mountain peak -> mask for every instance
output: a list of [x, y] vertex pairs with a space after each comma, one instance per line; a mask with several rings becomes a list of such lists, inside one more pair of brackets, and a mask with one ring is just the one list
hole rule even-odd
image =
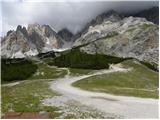
[[37, 29], [41, 28], [39, 27], [41, 26], [37, 23], [32, 23], [34, 24], [28, 24], [27, 30], [30, 31], [31, 31], [36, 28]]
[[101, 24], [103, 21], [108, 20], [109, 20], [114, 22], [122, 19], [123, 17], [123, 16], [114, 10], [111, 10], [107, 11], [99, 15], [95, 18], [96, 19], [91, 22], [94, 24]]
[[[17, 26], [16, 31], [10, 31], [6, 34], [8, 35], [4, 37], [2, 44], [2, 49], [1, 47], [2, 55], [0, 56], [4, 57], [9, 58], [17, 58], [36, 55], [39, 53], [42, 53], [54, 50], [55, 49], [61, 48], [61, 47], [64, 43], [61, 37], [59, 37], [55, 31], [48, 25], [40, 25], [36, 23], [32, 24], [29, 24], [27, 29], [24, 27], [20, 25]], [[20, 56], [19, 54], [20, 52]]]
[[43, 25], [42, 26], [42, 27], [51, 28], [49, 25], [45, 24]]
[[13, 32], [13, 30], [9, 30], [7, 33], [7, 36], [9, 36], [9, 34]]
[[159, 7], [155, 6], [153, 7], [152, 7], [148, 9], [146, 9], [136, 13], [128, 14], [124, 15], [127, 17], [129, 16], [140, 17], [148, 19], [147, 20], [152, 22], [158, 25], [159, 23]]
[[62, 39], [64, 39], [66, 41], [70, 41], [73, 36], [73, 34], [66, 28], [63, 29], [58, 32], [58, 35], [62, 37]]
[[113, 10], [110, 10], [106, 12], [102, 13], [102, 15], [104, 15], [108, 17], [112, 15], [120, 15], [118, 12], [112, 9]]
[[18, 25], [16, 29], [16, 31], [21, 31], [22, 30], [22, 26], [20, 25]]

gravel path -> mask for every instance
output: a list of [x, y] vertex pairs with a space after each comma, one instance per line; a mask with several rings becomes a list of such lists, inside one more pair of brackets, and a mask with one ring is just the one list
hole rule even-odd
[[43, 104], [51, 106], [66, 106], [69, 101], [77, 101], [84, 105], [95, 108], [96, 109], [105, 113], [106, 113], [106, 119], [108, 114], [116, 115], [117, 116], [121, 118], [158, 118], [158, 101], [157, 99], [139, 98], [135, 97], [117, 96], [109, 94], [87, 91], [77, 88], [73, 87], [71, 84], [77, 81], [91, 76], [114, 72], [126, 72], [130, 69], [125, 69], [115, 65], [116, 66], [110, 66], [112, 67], [108, 70], [103, 70], [89, 75], [85, 75], [76, 77], [70, 76], [68, 71], [68, 75], [65, 76], [65, 78], [57, 79], [57, 80], [50, 83], [51, 85], [51, 89], [58, 92], [62, 94], [62, 96], [45, 99], [43, 102]]

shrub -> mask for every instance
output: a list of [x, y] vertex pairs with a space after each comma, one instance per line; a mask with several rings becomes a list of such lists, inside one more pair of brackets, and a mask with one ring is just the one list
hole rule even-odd
[[2, 59], [1, 62], [1, 75], [2, 81], [9, 81], [18, 80], [22, 80], [26, 79], [36, 72], [37, 68], [37, 65], [33, 64], [31, 61], [23, 59]]
[[159, 71], [157, 66], [159, 66], [153, 63], [152, 64], [144, 61], [140, 61], [140, 63], [146, 66], [154, 71], [158, 71], [157, 72]]
[[57, 57], [52, 61], [54, 62], [50, 62], [49, 65], [55, 65], [61, 67], [67, 67], [76, 68], [93, 69], [98, 69], [109, 68], [109, 64], [114, 63], [118, 63], [126, 59], [122, 58], [121, 58], [110, 56], [98, 54], [92, 55], [94, 54], [89, 54], [82, 52], [78, 49], [74, 49], [72, 50], [71, 51], [61, 55], [62, 56]]

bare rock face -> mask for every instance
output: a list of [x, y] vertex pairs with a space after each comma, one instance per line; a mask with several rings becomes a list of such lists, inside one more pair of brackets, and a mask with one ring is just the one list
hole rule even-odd
[[62, 39], [58, 36], [56, 32], [51, 29], [49, 25], [44, 25], [40, 26], [39, 24], [30, 24], [28, 27], [28, 33], [31, 41], [36, 45], [39, 52], [40, 53], [44, 53], [50, 51], [54, 49], [56, 49], [60, 48], [61, 44], [63, 44], [63, 43]]
[[61, 37], [57, 35], [58, 34], [49, 27], [51, 26], [46, 25], [42, 25], [42, 26], [38, 24], [30, 24], [26, 30], [26, 28], [19, 25], [16, 30], [17, 31], [11, 31], [7, 32], [7, 35], [2, 39], [1, 44], [1, 56], [7, 58], [20, 58], [28, 56], [33, 56], [38, 54], [39, 53], [44, 53], [50, 51], [54, 50], [52, 49], [56, 49], [60, 48], [63, 43], [63, 42]]
[[[35, 55], [39, 53], [44, 53], [49, 51], [56, 50], [60, 51], [59, 47], [60, 48], [67, 48], [80, 46], [80, 50], [90, 54], [96, 54], [96, 53], [115, 56], [127, 58], [130, 57], [135, 58], [139, 60], [148, 62], [158, 64], [159, 48], [159, 27], [158, 25], [148, 21], [144, 18], [134, 17], [126, 17], [112, 10], [97, 16], [94, 20], [93, 20], [87, 24], [83, 30], [75, 35], [71, 33], [66, 29], [62, 30], [57, 33], [48, 25], [30, 24], [27, 29], [25, 27], [19, 26], [17, 27], [16, 31], [8, 31], [6, 36], [1, 40], [1, 56], [9, 58], [19, 57], [23, 57]], [[152, 15], [152, 13], [158, 9], [156, 8], [142, 12], [135, 16], [143, 17], [144, 16], [149, 20], [154, 22], [154, 17], [156, 20], [160, 17], [156, 17], [157, 13]], [[148, 11], [150, 14], [148, 15]]]
[[61, 30], [57, 33], [63, 40], [63, 44], [61, 44], [61, 47], [64, 48], [70, 48], [72, 45], [74, 41], [74, 36], [76, 35], [74, 35], [66, 28], [65, 28]]
[[67, 29], [65, 28], [61, 30], [58, 32], [58, 36], [59, 34], [62, 38], [63, 39], [66, 41], [70, 42], [73, 36], [73, 34]]
[[98, 24], [94, 26], [90, 26], [87, 31], [81, 35], [81, 37], [76, 40], [73, 46], [74, 47], [81, 45], [82, 47], [79, 49], [82, 51], [91, 54], [96, 54], [96, 53], [109, 55], [127, 58], [128, 57], [136, 58], [137, 59], [151, 63], [155, 63], [158, 64], [159, 43], [158, 41], [159, 33], [158, 25], [152, 23], [143, 18], [129, 17], [116, 21], [112, 21], [108, 19], [104, 20], [101, 24]]
[[25, 27], [18, 26], [16, 30], [17, 31], [13, 31], [7, 34], [9, 35], [5, 36], [1, 42], [1, 55], [2, 57], [11, 58], [22, 58], [26, 56], [24, 55], [29, 55], [30, 52], [32, 55], [36, 55], [38, 53], [36, 49], [36, 46], [31, 43], [28, 39], [28, 35], [26, 30]]

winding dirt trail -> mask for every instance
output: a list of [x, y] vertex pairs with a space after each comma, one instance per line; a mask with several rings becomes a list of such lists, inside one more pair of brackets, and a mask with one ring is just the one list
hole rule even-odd
[[70, 73], [68, 69], [68, 75], [65, 76], [65, 78], [62, 78], [55, 81], [55, 80], [50, 83], [51, 85], [51, 89], [58, 92], [62, 94], [62, 96], [59, 96], [59, 99], [56, 97], [45, 99], [43, 102], [43, 104], [51, 106], [54, 105], [61, 106], [64, 102], [64, 106], [66, 102], [73, 100], [77, 101], [87, 106], [93, 107], [97, 109], [106, 113], [114, 114], [118, 116], [121, 116], [121, 118], [158, 118], [158, 101], [157, 99], [139, 98], [135, 97], [117, 96], [109, 94], [87, 91], [77, 88], [73, 87], [71, 84], [77, 81], [91, 76], [98, 75], [106, 73], [117, 72], [126, 72], [130, 69], [126, 69], [119, 67], [121, 66], [112, 66], [109, 70], [105, 70], [101, 71], [88, 75], [86, 75], [75, 77], [69, 75]]

